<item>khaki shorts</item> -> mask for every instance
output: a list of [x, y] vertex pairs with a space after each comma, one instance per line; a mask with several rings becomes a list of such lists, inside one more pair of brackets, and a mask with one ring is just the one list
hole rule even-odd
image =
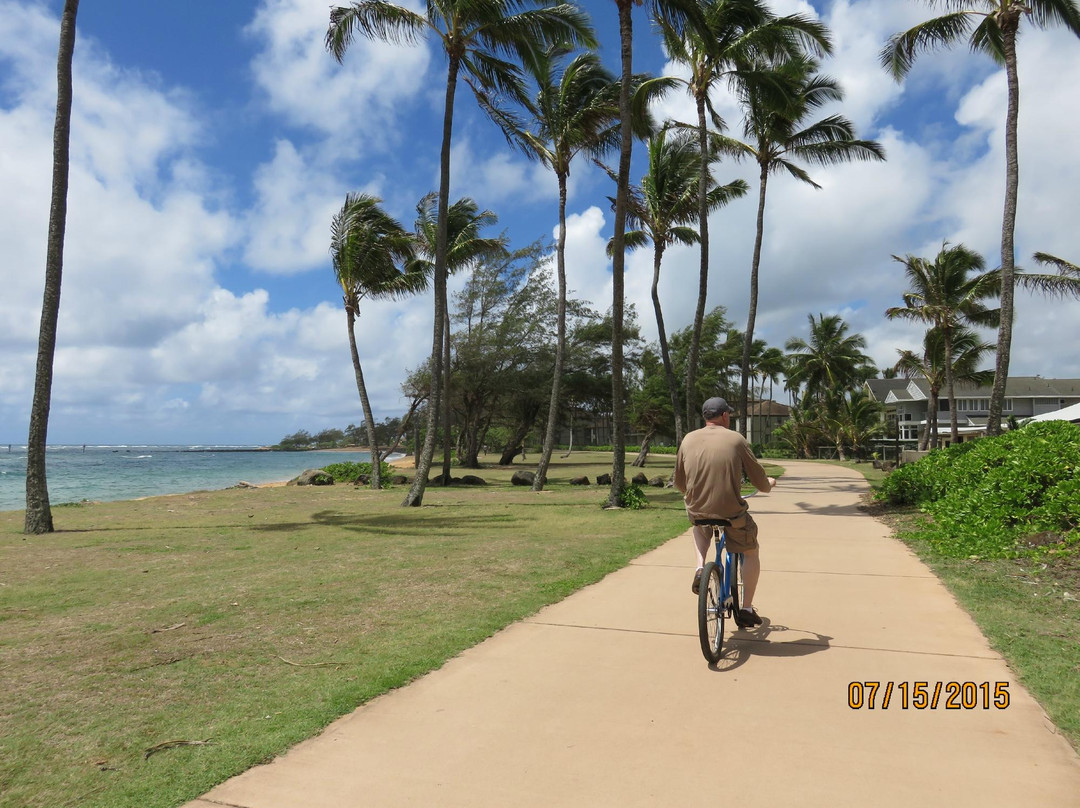
[[[732, 520], [732, 525], [725, 528], [727, 551], [734, 553], [742, 553], [759, 549], [758, 536], [758, 527], [751, 514], [747, 513]], [[694, 531], [699, 541], [711, 540], [713, 527], [706, 525], [694, 525]]]

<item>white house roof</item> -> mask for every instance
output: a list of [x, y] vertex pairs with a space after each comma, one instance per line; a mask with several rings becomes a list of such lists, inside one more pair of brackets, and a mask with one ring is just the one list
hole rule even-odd
[[1075, 404], [1059, 410], [1037, 415], [1030, 419], [1032, 421], [1049, 421], [1060, 420], [1069, 421], [1075, 423], [1080, 422], [1080, 404]]

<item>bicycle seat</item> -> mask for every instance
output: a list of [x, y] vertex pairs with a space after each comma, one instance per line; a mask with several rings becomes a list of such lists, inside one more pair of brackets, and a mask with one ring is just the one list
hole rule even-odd
[[701, 519], [699, 520], [694, 520], [694, 525], [705, 526], [713, 526], [730, 527], [732, 523], [730, 520], [724, 519]]

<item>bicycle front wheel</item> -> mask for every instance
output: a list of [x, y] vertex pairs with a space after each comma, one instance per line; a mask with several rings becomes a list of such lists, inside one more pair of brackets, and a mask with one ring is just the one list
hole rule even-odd
[[698, 615], [700, 644], [704, 656], [711, 665], [720, 659], [723, 637], [725, 615], [722, 594], [722, 584], [720, 570], [714, 562], [710, 561], [705, 564], [702, 572], [699, 592]]

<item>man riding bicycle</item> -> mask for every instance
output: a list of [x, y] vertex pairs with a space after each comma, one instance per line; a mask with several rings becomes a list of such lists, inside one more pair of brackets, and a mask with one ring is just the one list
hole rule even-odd
[[[690, 521], [724, 519], [731, 523], [726, 529], [726, 545], [729, 552], [742, 554], [743, 602], [733, 619], [741, 629], [760, 625], [763, 621], [752, 604], [760, 574], [758, 529], [741, 494], [741, 487], [745, 475], [759, 492], [769, 493], [777, 482], [768, 476], [754, 455], [747, 439], [730, 429], [731, 408], [723, 397], [707, 399], [701, 410], [706, 426], [686, 434], [678, 450], [674, 483], [682, 493]], [[699, 593], [701, 575], [712, 537], [712, 528], [695, 524], [693, 529], [697, 561], [692, 587], [694, 594]]]

